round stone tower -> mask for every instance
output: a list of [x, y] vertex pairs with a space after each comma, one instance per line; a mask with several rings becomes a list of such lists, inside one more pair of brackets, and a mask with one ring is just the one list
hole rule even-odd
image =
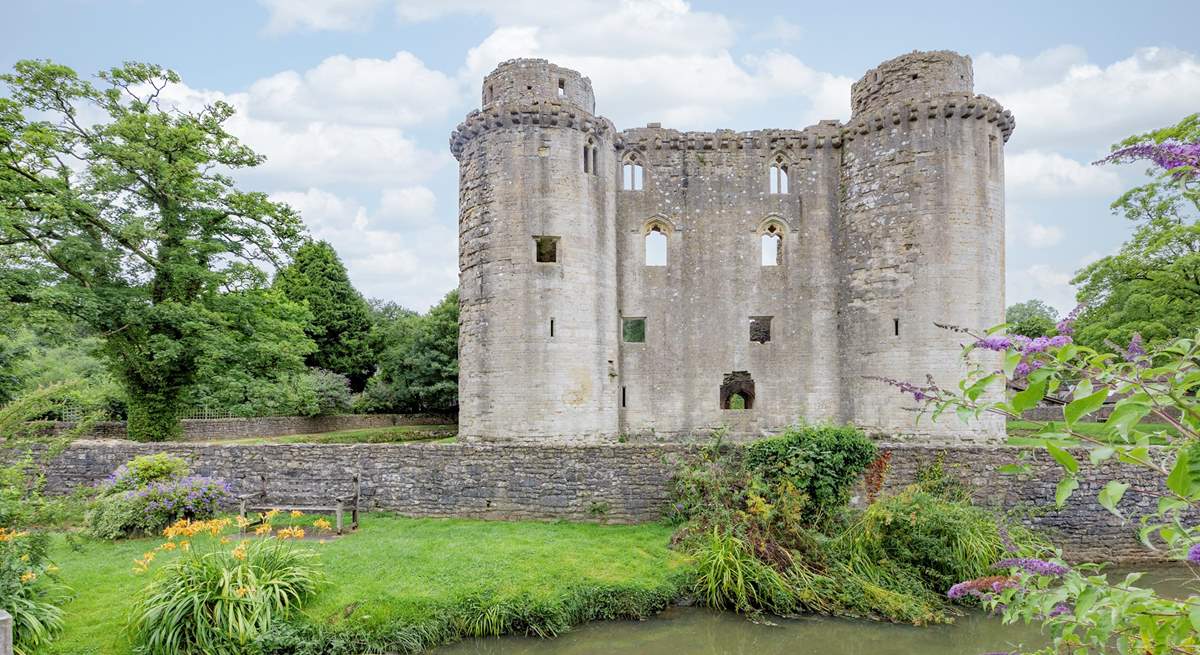
[[[971, 59], [951, 52], [914, 52], [882, 63], [852, 86], [853, 114], [844, 137], [838, 250], [843, 254], [839, 325], [843, 362], [843, 417], [854, 425], [890, 436], [921, 435], [935, 440], [992, 441], [1004, 438], [1004, 420], [993, 415], [968, 425], [948, 415], [935, 423], [924, 417], [917, 421], [916, 401], [893, 388], [865, 380], [864, 376], [896, 379], [925, 386], [927, 373], [938, 385], [954, 385], [966, 369], [960, 353], [964, 335], [936, 327], [935, 323], [982, 329], [1004, 321], [1004, 198], [1003, 147], [1013, 128], [1012, 116], [989, 97], [973, 95]], [[976, 353], [996, 369], [1001, 365], [997, 353]]]
[[460, 435], [466, 440], [563, 438], [600, 440], [615, 438], [618, 424], [616, 260], [614, 128], [609, 120], [594, 116], [594, 98], [589, 80], [576, 72], [535, 58], [504, 62], [483, 81], [481, 110], [473, 111], [451, 136], [451, 150], [460, 163], [460, 326], [459, 359]]

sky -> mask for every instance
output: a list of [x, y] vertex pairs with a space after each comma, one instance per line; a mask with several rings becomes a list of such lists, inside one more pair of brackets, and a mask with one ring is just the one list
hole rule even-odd
[[1091, 166], [1124, 136], [1172, 124], [1200, 107], [1200, 4], [1194, 0], [1126, 2], [939, 2], [718, 2], [671, 0], [181, 0], [166, 2], [122, 0], [3, 0], [6, 29], [0, 44], [0, 68], [7, 70], [21, 58], [53, 59], [88, 75], [129, 60], [158, 63], [177, 71], [184, 80], [171, 99], [192, 108], [222, 98], [240, 110], [228, 128], [268, 158], [264, 166], [238, 174], [244, 188], [265, 191], [299, 210], [314, 237], [332, 242], [363, 294], [423, 311], [457, 285], [457, 165], [448, 149], [448, 134], [478, 102], [481, 80], [500, 60], [542, 56], [592, 78], [598, 111], [622, 129], [654, 121], [682, 130], [801, 128], [823, 119], [849, 119], [849, 84], [880, 62], [912, 50], [954, 49], [974, 58], [976, 91], [996, 98], [1016, 115], [1016, 130], [1006, 148], [1007, 302], [1041, 298], [1064, 313], [1074, 305], [1069, 279], [1080, 266], [1117, 250], [1131, 226], [1107, 207], [1122, 191], [1144, 179], [1144, 166]]

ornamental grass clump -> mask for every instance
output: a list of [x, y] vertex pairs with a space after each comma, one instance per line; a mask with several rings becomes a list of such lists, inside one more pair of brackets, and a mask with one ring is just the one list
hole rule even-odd
[[154, 572], [154, 580], [145, 588], [131, 609], [127, 629], [136, 652], [148, 655], [193, 654], [235, 655], [252, 651], [256, 639], [293, 612], [314, 594], [321, 580], [315, 553], [288, 540], [292, 532], [250, 540], [226, 533], [232, 523], [227, 519], [196, 521], [181, 519], [164, 530], [165, 542], [135, 562], [134, 572], [149, 573], [156, 560], [169, 560]]
[[186, 463], [180, 458], [164, 454], [136, 457], [122, 466], [98, 486], [99, 494], [92, 504], [86, 517], [89, 533], [98, 538], [113, 539], [144, 534], [155, 534], [180, 519], [202, 520], [215, 516], [221, 507], [230, 501], [230, 491], [228, 485], [220, 479], [191, 475]]

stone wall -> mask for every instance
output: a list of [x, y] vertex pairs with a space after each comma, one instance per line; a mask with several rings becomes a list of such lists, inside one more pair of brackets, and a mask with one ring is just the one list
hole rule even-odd
[[[52, 464], [46, 478], [49, 490], [57, 493], [97, 482], [133, 456], [161, 451], [172, 452], [191, 460], [195, 472], [227, 479], [236, 492], [255, 491], [265, 485], [271, 502], [302, 504], [326, 502], [331, 494], [349, 491], [354, 473], [360, 473], [364, 507], [423, 517], [471, 517], [495, 519], [556, 519], [634, 522], [658, 520], [669, 499], [669, 481], [675, 463], [695, 448], [681, 445], [476, 444], [438, 443], [331, 445], [267, 445], [137, 444], [129, 442], [77, 442]], [[970, 484], [980, 502], [1021, 513], [1030, 525], [1050, 531], [1072, 557], [1117, 560], [1151, 557], [1135, 538], [1136, 521], [1124, 524], [1096, 504], [1095, 495], [1119, 464], [1085, 470], [1080, 489], [1061, 512], [1052, 507], [1058, 467], [1045, 456], [1032, 457], [1033, 473], [1022, 477], [1001, 475], [996, 468], [1017, 458], [1018, 449], [980, 446], [945, 448], [899, 445], [883, 447], [893, 454], [885, 489], [896, 489], [912, 481], [918, 468], [934, 463], [940, 455], [948, 472]], [[1133, 518], [1153, 507], [1154, 498], [1130, 490], [1120, 507]], [[1133, 469], [1119, 472], [1141, 489], [1155, 490], [1155, 481]]]
[[[1042, 405], [1029, 409], [1023, 413], [1022, 418], [1031, 421], [1064, 421], [1063, 405]], [[1085, 420], [1093, 422], [1107, 420], [1116, 405], [1110, 404], [1102, 407], [1095, 412], [1087, 416]], [[1165, 422], [1160, 417], [1148, 416], [1142, 421], [1152, 423]], [[1171, 416], [1178, 416], [1177, 410], [1169, 409]]]
[[[454, 425], [454, 420], [443, 416], [416, 414], [376, 414], [372, 415], [342, 415], [309, 417], [299, 416], [259, 417], [215, 419], [184, 419], [182, 425], [185, 439], [192, 441], [209, 441], [227, 439], [327, 433], [335, 431], [417, 425]], [[87, 437], [94, 439], [125, 439], [127, 435], [125, 421], [104, 421], [96, 424]], [[54, 424], [52, 429], [57, 432], [69, 429], [74, 423], [60, 422]]]

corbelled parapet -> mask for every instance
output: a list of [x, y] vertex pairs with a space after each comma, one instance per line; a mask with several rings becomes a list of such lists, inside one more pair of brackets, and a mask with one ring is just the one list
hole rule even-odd
[[922, 119], [943, 119], [954, 118], [983, 120], [989, 123], [996, 123], [1006, 143], [1015, 128], [1015, 119], [1010, 111], [1003, 108], [996, 100], [984, 95], [952, 93], [927, 98], [921, 97], [906, 97], [884, 106], [855, 112], [851, 120], [845, 127], [844, 138], [851, 141], [858, 136], [885, 129], [906, 122], [915, 122]]
[[474, 110], [452, 131], [449, 141], [452, 154], [458, 159], [465, 145], [476, 136], [489, 130], [526, 125], [570, 128], [606, 139], [616, 131], [608, 118], [598, 117], [582, 110], [576, 105], [555, 100], [538, 100], [520, 99], [515, 101], [494, 102], [479, 110]]

